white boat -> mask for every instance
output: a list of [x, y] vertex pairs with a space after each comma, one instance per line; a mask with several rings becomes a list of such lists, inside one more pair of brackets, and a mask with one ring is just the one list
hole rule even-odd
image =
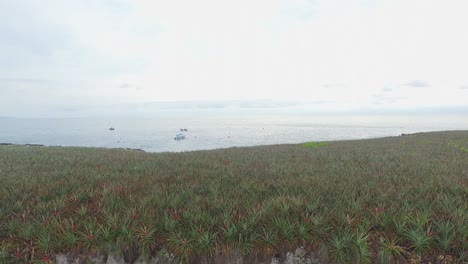
[[175, 138], [173, 139], [178, 140], [180, 140], [185, 139], [185, 135], [183, 134], [177, 134]]

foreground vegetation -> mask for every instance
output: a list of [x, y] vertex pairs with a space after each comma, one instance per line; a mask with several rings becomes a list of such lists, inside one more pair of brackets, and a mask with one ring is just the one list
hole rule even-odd
[[78, 254], [123, 251], [128, 262], [140, 255], [148, 257], [163, 248], [175, 254], [180, 262], [202, 261], [219, 254], [228, 255], [234, 252], [255, 257], [258, 261], [303, 246], [310, 252], [319, 252], [325, 261], [337, 263], [380, 263], [434, 260], [447, 263], [468, 261], [468, 131], [417, 134], [378, 139], [254, 147], [180, 153], [151, 153], [114, 149], [7, 146], [0, 146], [0, 263], [48, 262], [56, 253]]

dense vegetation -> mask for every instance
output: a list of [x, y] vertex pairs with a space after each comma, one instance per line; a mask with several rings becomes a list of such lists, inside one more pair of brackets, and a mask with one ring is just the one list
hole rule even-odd
[[468, 260], [468, 131], [427, 133], [377, 139], [253, 147], [178, 153], [147, 153], [129, 150], [58, 147], [0, 146], [0, 262], [47, 262], [50, 257], [60, 252], [82, 254], [122, 250], [128, 256], [137, 255], [150, 256], [162, 248], [174, 253], [183, 262], [210, 256], [238, 252], [260, 259], [282, 254], [301, 245], [311, 252], [319, 252], [323, 258], [334, 263], [414, 261], [435, 260], [448, 263]]

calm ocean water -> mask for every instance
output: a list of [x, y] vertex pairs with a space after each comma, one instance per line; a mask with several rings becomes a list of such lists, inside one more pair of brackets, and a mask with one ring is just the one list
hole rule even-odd
[[[201, 118], [160, 116], [149, 118], [80, 118], [58, 119], [30, 119], [0, 118], [0, 143], [31, 144], [41, 144], [55, 146], [75, 146], [142, 149], [151, 152], [184, 151], [273, 144], [298, 143], [309, 141], [321, 141], [351, 139], [359, 139], [392, 136], [408, 133], [431, 131], [468, 129], [468, 120], [464, 117], [452, 119], [441, 117], [433, 118], [367, 117], [328, 117], [286, 116], [259, 116], [249, 117], [243, 116], [217, 117], [213, 116]], [[174, 140], [174, 136], [179, 133], [179, 128], [187, 128], [186, 139], [178, 141]], [[109, 127], [114, 127], [115, 131], [110, 131]]]

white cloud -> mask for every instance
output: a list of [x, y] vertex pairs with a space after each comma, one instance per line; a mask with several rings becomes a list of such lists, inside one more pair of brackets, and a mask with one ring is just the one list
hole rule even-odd
[[[9, 41], [0, 43], [0, 78], [46, 79], [58, 82], [53, 92], [33, 83], [23, 84], [23, 89], [39, 89], [49, 105], [58, 104], [68, 100], [78, 102], [125, 103], [176, 100], [259, 99], [328, 101], [335, 108], [356, 108], [382, 106], [391, 108], [466, 105], [468, 101], [467, 95], [459, 88], [459, 84], [468, 82], [465, 71], [467, 58], [468, 34], [465, 28], [468, 23], [468, 18], [464, 13], [468, 4], [461, 0], [387, 0], [373, 1], [315, 0], [293, 0], [224, 1], [214, 0], [186, 1], [161, 1], [141, 0], [99, 1], [19, 0], [0, 3], [0, 37], [8, 36]], [[9, 85], [7, 96], [5, 82], [0, 82], [1, 104], [0, 111], [13, 107], [10, 102], [18, 96]], [[418, 86], [412, 80], [419, 80], [424, 89], [409, 89], [400, 85]], [[373, 96], [382, 91], [389, 94], [386, 99]], [[38, 91], [21, 96], [37, 96]], [[125, 84], [133, 89], [120, 89]]]
[[411, 81], [406, 83], [401, 84], [404, 86], [415, 87], [427, 87], [429, 86], [429, 82], [428, 84], [427, 82], [418, 80], [413, 80], [415, 81]]

